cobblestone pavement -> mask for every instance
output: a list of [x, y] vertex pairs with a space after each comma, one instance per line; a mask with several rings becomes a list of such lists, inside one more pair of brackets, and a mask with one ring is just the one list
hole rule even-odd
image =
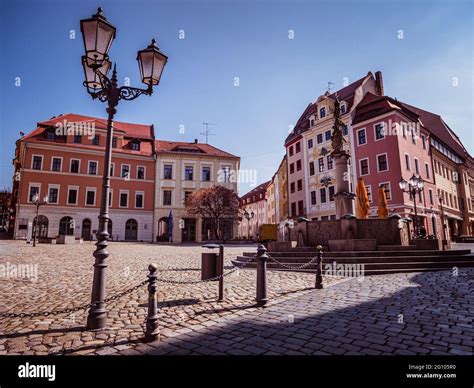
[[[0, 268], [8, 274], [0, 272], [0, 312], [19, 312], [48, 311], [89, 304], [93, 270], [93, 244], [86, 242], [74, 245], [54, 245], [40, 244], [35, 248], [22, 241], [0, 241]], [[0, 354], [33, 354], [37, 355], [56, 354], [113, 354], [138, 346], [143, 336], [143, 325], [146, 314], [147, 292], [145, 286], [136, 291], [108, 304], [108, 326], [106, 330], [92, 332], [84, 330], [86, 311], [47, 317], [0, 318]], [[255, 270], [238, 270], [225, 278], [225, 301], [217, 304], [217, 281], [184, 286], [159, 283], [158, 297], [162, 340], [174, 335], [210, 327], [219, 317], [232, 316], [243, 316], [257, 310], [254, 306], [255, 290]], [[110, 256], [108, 261], [107, 280], [108, 296], [124, 291], [146, 279], [148, 263], [158, 263], [160, 278], [195, 281], [200, 279], [200, 256], [203, 251], [210, 252], [198, 246], [170, 246], [147, 244], [112, 243], [109, 247]], [[309, 288], [314, 286], [314, 275], [288, 272], [268, 272], [269, 296], [273, 303], [307, 292]], [[38, 264], [38, 278], [10, 277], [18, 264], [25, 264], [32, 268]], [[226, 247], [226, 272], [231, 269], [230, 259], [243, 252], [256, 250], [256, 246]], [[345, 279], [327, 277], [323, 280], [329, 285]]]
[[420, 354], [441, 355], [472, 355], [474, 343], [473, 319], [474, 315], [474, 269], [462, 269], [456, 277], [450, 271], [404, 274], [382, 275], [367, 277], [361, 282], [357, 279], [339, 283], [323, 290], [312, 290], [294, 298], [242, 316], [219, 318], [212, 327], [194, 327], [176, 332], [177, 336], [137, 347], [121, 354], [182, 355], [186, 354], [217, 355], [412, 355]]

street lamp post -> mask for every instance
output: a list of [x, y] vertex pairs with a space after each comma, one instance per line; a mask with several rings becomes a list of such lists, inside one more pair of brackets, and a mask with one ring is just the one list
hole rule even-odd
[[443, 208], [444, 199], [443, 195], [439, 195], [438, 197], [440, 205], [441, 215], [442, 230], [443, 236], [443, 249], [445, 249], [445, 241], [447, 245], [447, 240], [446, 229], [447, 227], [445, 223], [444, 206]]
[[250, 219], [253, 219], [255, 215], [253, 211], [250, 213], [247, 211], [244, 212], [244, 217], [247, 219], [248, 223], [248, 239], [250, 239]]
[[153, 91], [153, 87], [159, 84], [162, 72], [167, 60], [167, 56], [160, 52], [153, 39], [150, 45], [143, 50], [138, 51], [137, 58], [139, 64], [141, 79], [148, 87], [143, 89], [126, 86], [118, 87], [116, 65], [114, 64], [112, 76], [109, 80], [107, 75], [111, 67], [108, 54], [116, 32], [115, 27], [110, 24], [104, 16], [102, 9], [98, 7], [98, 12], [90, 18], [81, 20], [81, 31], [83, 35], [85, 54], [82, 58], [85, 80], [83, 84], [93, 99], [97, 99], [108, 104], [106, 110], [108, 115], [106, 143], [99, 222], [97, 237], [96, 249], [93, 255], [95, 259], [91, 300], [92, 306], [89, 311], [87, 319], [87, 329], [92, 330], [104, 328], [106, 323], [105, 288], [106, 279], [105, 272], [107, 266], [106, 261], [109, 255], [107, 250], [109, 235], [108, 231], [109, 215], [110, 168], [112, 153], [113, 127], [114, 116], [117, 111], [117, 106], [120, 100], [133, 100], [142, 94], [151, 95]]
[[417, 177], [414, 173], [408, 182], [401, 178], [399, 182], [399, 186], [402, 191], [410, 194], [413, 198], [414, 203], [415, 221], [414, 225], [415, 229], [415, 237], [417, 237], [419, 232], [418, 230], [419, 226], [418, 223], [417, 208], [416, 199], [416, 195], [423, 191], [424, 187], [424, 181], [421, 177]]
[[34, 220], [33, 229], [33, 247], [36, 247], [36, 232], [38, 220], [39, 210], [40, 206], [44, 205], [48, 203], [48, 196], [46, 195], [44, 196], [43, 201], [40, 201], [39, 194], [35, 194], [32, 199], [33, 204], [36, 208], [36, 215]]

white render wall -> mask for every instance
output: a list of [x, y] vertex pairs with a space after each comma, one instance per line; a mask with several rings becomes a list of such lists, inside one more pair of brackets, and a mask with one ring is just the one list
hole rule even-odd
[[[62, 217], [68, 216], [72, 218], [75, 222], [74, 234], [76, 238], [82, 237], [82, 223], [84, 219], [91, 219], [91, 230], [97, 230], [99, 225], [98, 218], [99, 213], [98, 209], [70, 207], [44, 206], [40, 207], [39, 214], [47, 217], [49, 222], [48, 227], [48, 236], [53, 238], [57, 236], [59, 232], [59, 223]], [[135, 210], [131, 211], [118, 210], [112, 209], [109, 214], [113, 224], [112, 229], [113, 239], [125, 240], [125, 225], [128, 219], [134, 219], [138, 222], [137, 237], [137, 241], [152, 241], [153, 219], [153, 211], [144, 211], [140, 212]], [[36, 210], [35, 206], [22, 204], [17, 214], [15, 229], [15, 238], [20, 239], [26, 238], [27, 230], [18, 230], [20, 219], [26, 219], [32, 223], [36, 214]], [[96, 238], [94, 233], [93, 239]]]

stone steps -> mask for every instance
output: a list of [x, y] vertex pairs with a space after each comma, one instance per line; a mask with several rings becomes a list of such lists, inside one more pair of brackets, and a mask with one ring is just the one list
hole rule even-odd
[[[340, 258], [349, 257], [353, 258], [362, 257], [402, 257], [425, 256], [435, 256], [439, 257], [454, 256], [460, 256], [469, 255], [471, 252], [467, 249], [460, 249], [458, 250], [448, 250], [444, 251], [430, 250], [405, 250], [401, 251], [397, 250], [391, 251], [341, 251], [337, 252], [333, 251], [323, 251], [323, 257]], [[276, 258], [278, 257], [299, 258], [311, 258], [317, 255], [317, 251], [313, 249], [312, 251], [308, 251], [300, 252], [296, 251], [280, 252], [269, 252], [270, 255]], [[254, 256], [257, 252], [244, 252], [242, 256], [249, 257]]]

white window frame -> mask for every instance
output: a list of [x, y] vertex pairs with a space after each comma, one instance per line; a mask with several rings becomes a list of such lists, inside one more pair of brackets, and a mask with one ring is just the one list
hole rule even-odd
[[128, 166], [128, 172], [129, 174], [128, 179], [131, 179], [131, 164], [123, 163], [121, 163], [120, 174], [120, 178], [126, 179], [125, 175], [124, 177], [123, 174], [123, 166]]
[[424, 163], [425, 167], [425, 174], [427, 179], [431, 179], [431, 174], [430, 170], [429, 163], [426, 162]]
[[[87, 175], [96, 176], [100, 175], [99, 174], [99, 161], [95, 160], [88, 160], [88, 162]], [[96, 164], [96, 174], [90, 174], [90, 164], [91, 162], [95, 162]]]
[[[326, 106], [323, 106], [319, 108], [318, 111], [318, 115], [320, 119], [322, 119], [326, 117], [327, 117]], [[321, 111], [324, 110], [324, 116], [321, 116]]]
[[[404, 153], [405, 157], [405, 169], [406, 171], [410, 171], [411, 173], [411, 162], [410, 155], [408, 153]], [[407, 159], [408, 161], [408, 169], [407, 166]], [[407, 158], [408, 156], [408, 160]]]
[[[121, 190], [123, 189], [119, 190], [118, 207], [121, 208], [129, 208], [130, 191], [128, 190]], [[121, 198], [122, 194], [127, 194], [127, 204], [126, 206], [122, 206], [121, 203]]]
[[[327, 197], [328, 203], [332, 203], [335, 202], [336, 187], [335, 185], [331, 185], [327, 187]], [[334, 188], [334, 192], [333, 199], [332, 201], [330, 197], [330, 192], [329, 188], [332, 187]]]
[[[161, 206], [170, 207], [174, 206], [173, 205], [174, 190], [173, 190], [169, 188], [163, 188], [161, 194]], [[164, 192], [166, 191], [170, 191], [171, 193], [171, 204], [164, 204]]]
[[342, 114], [346, 114], [347, 112], [347, 104], [343, 102], [343, 103], [340, 104], [340, 113]]
[[32, 201], [30, 199], [31, 188], [33, 187], [37, 187], [38, 189], [38, 195], [41, 199], [41, 183], [31, 182], [28, 185], [27, 202], [28, 203], [32, 203]]
[[116, 173], [115, 166], [115, 162], [113, 162], [110, 164], [111, 168], [110, 175], [111, 177], [115, 176], [115, 171]]
[[[80, 174], [81, 172], [81, 159], [73, 158], [70, 159], [69, 169], [69, 173], [74, 174]], [[79, 161], [78, 168], [78, 172], [76, 173], [72, 173], [72, 161], [75, 160]]]
[[[373, 125], [374, 131], [374, 142], [380, 141], [386, 138], [386, 123], [382, 121], [383, 122], [379, 122]], [[379, 139], [377, 139], [377, 135], [376, 126], [378, 125], [382, 125], [383, 127], [383, 136]]]
[[[144, 209], [145, 207], [145, 192], [143, 191], [135, 191], [134, 200], [134, 208], [139, 209]], [[142, 205], [141, 207], [137, 207], [136, 204], [137, 195], [141, 195], [142, 197]]]
[[[201, 172], [201, 176], [200, 178], [201, 182], [211, 182], [213, 181], [212, 176], [212, 165], [210, 164], [202, 164], [200, 174]], [[210, 169], [209, 178], [211, 178], [207, 181], [203, 180], [203, 175], [204, 177], [203, 170], [206, 167]]]
[[[55, 172], [62, 172], [63, 164], [63, 157], [57, 156], [51, 156], [51, 158], [50, 171]], [[60, 167], [59, 171], [57, 171], [53, 170], [53, 160], [55, 159], [59, 159], [61, 160]]]
[[110, 201], [109, 202], [109, 206], [111, 209], [113, 202], [113, 190], [111, 187], [109, 190]]
[[[364, 157], [366, 158], [359, 159], [359, 176], [366, 176], [370, 175], [370, 164], [369, 159], [368, 157]], [[361, 162], [365, 160], [367, 160], [367, 164], [368, 170], [367, 174], [362, 174]]]
[[[139, 180], [146, 180], [146, 166], [142, 165], [137, 165], [136, 174], [136, 178]], [[140, 167], [143, 168], [144, 172], [143, 174], [143, 178], [142, 179], [138, 177], [139, 175], [138, 176], [138, 171]]]
[[[195, 165], [193, 164], [188, 163], [184, 163], [183, 168], [183, 181], [194, 182], [195, 180]], [[186, 168], [187, 168], [190, 167], [192, 168], [192, 178], [194, 179], [186, 179]]]
[[[388, 154], [386, 151], [385, 153], [377, 154], [376, 156], [377, 172], [379, 173], [384, 172], [388, 172], [390, 170], [389, 165]], [[383, 156], [384, 154], [386, 158], [387, 169], [385, 170], [380, 170], [379, 167], [379, 159], [378, 161], [379, 156]]]
[[[367, 140], [367, 133], [366, 128], [361, 128], [357, 130], [356, 129], [356, 134], [357, 146], [362, 146], [367, 145], [368, 141]], [[362, 132], [360, 131], [364, 131], [365, 135], [365, 143], [362, 143], [362, 145], [359, 141], [359, 132]]]
[[430, 187], [428, 190], [429, 194], [428, 198], [429, 196], [430, 205], [433, 205], [434, 207], [434, 196], [433, 191]]
[[[95, 187], [86, 187], [85, 192], [84, 206], [89, 207], [95, 207], [96, 203], [97, 195], [97, 188]], [[92, 204], [87, 204], [87, 196], [88, 192], [94, 192], [94, 203]]]
[[[79, 186], [72, 185], [68, 185], [67, 195], [66, 202], [67, 205], [78, 205], [79, 197]], [[76, 202], [74, 203], [70, 203], [69, 200], [69, 193], [71, 189], [74, 190], [76, 190]]]
[[[37, 171], [42, 170], [43, 170], [44, 159], [44, 155], [36, 154], [32, 154], [31, 161], [31, 170]], [[35, 157], [40, 157], [41, 159], [41, 165], [39, 170], [33, 168], [34, 160]]]
[[[415, 157], [414, 158], [414, 173], [418, 175], [420, 175], [420, 167], [419, 158]], [[417, 167], [418, 165], [418, 169]]]
[[389, 181], [379, 182], [379, 188], [380, 186], [381, 185], [388, 184], [388, 189], [390, 194], [390, 198], [387, 198], [387, 201], [391, 200], [393, 197], [391, 187], [391, 182]]
[[[60, 185], [58, 184], [48, 184], [48, 189], [47, 193], [48, 197], [48, 204], [59, 204], [60, 200]], [[51, 202], [50, 199], [50, 189], [53, 188], [58, 189], [57, 200], [57, 202]]]

